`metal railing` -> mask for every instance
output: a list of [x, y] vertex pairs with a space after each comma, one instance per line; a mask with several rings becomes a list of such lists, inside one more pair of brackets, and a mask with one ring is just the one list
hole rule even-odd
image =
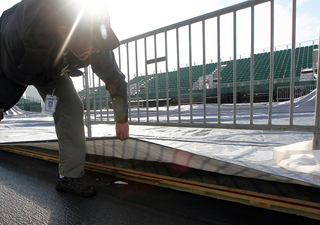
[[[274, 124], [272, 120], [272, 112], [274, 85], [275, 81], [274, 76], [274, 35], [274, 0], [251, 0], [222, 9], [187, 20], [133, 37], [122, 41], [116, 53], [120, 69], [126, 74], [128, 83], [128, 93], [134, 77], [135, 83], [134, 89], [136, 94], [133, 98], [129, 92], [129, 124], [135, 125], [172, 126], [214, 128], [286, 131], [313, 132], [313, 149], [320, 149], [320, 134], [319, 129], [320, 117], [320, 97], [316, 101], [315, 124], [297, 125], [293, 124], [294, 108], [294, 87], [296, 70], [295, 60], [291, 60], [290, 97], [290, 103], [289, 124]], [[266, 124], [254, 124], [254, 90], [255, 82], [254, 78], [255, 72], [254, 64], [255, 44], [255, 7], [261, 4], [270, 4], [270, 26], [269, 30], [270, 48], [270, 63], [268, 117]], [[237, 118], [237, 64], [237, 44], [238, 15], [241, 10], [247, 10], [251, 12], [250, 25], [250, 95], [250, 117], [248, 123], [238, 123]], [[200, 54], [202, 58], [202, 68], [203, 88], [206, 84], [206, 65], [208, 52], [212, 52], [207, 45], [209, 40], [206, 23], [214, 24], [216, 35], [210, 37], [216, 40], [215, 48], [217, 61], [217, 90], [216, 95], [217, 103], [215, 104], [216, 116], [214, 120], [208, 120], [208, 111], [207, 94], [209, 90], [204, 87], [201, 91], [203, 108], [202, 120], [194, 120], [194, 100], [192, 63], [196, 54]], [[231, 122], [223, 122], [221, 118], [222, 105], [221, 100], [221, 48], [221, 18], [226, 15], [232, 15], [233, 42], [229, 44], [233, 46], [233, 82], [231, 86], [233, 90], [233, 118]], [[95, 80], [87, 68], [85, 75], [86, 91], [86, 105], [88, 110], [90, 104], [94, 112], [86, 111], [86, 124], [88, 128], [88, 135], [91, 136], [91, 124], [114, 123], [113, 112], [109, 107], [111, 105], [110, 98], [105, 99], [106, 110], [97, 110], [96, 100], [100, 94], [99, 104], [101, 107], [101, 87], [99, 92], [95, 85]], [[170, 74], [168, 67], [174, 61], [176, 69], [177, 94], [175, 114], [170, 109], [171, 94], [170, 89]], [[180, 63], [182, 57], [187, 58], [189, 66], [189, 80], [188, 93], [181, 89], [181, 81], [182, 71]], [[292, 28], [291, 59], [295, 59], [296, 27], [296, 0], [292, 0]], [[182, 117], [181, 105], [187, 103], [180, 98], [188, 95], [190, 108], [188, 117]], [[165, 93], [159, 87], [161, 68], [165, 70]], [[152, 74], [154, 95], [152, 97], [149, 91], [151, 80], [149, 74]], [[94, 94], [93, 105], [89, 97], [92, 90], [98, 94]], [[200, 44], [195, 46], [193, 39], [200, 39]], [[145, 92], [145, 99], [141, 100], [140, 94]], [[130, 108], [134, 102], [135, 109]], [[138, 76], [139, 72], [144, 75]]]
[[[302, 86], [295, 86], [294, 94], [294, 98], [297, 98], [305, 95], [308, 94], [315, 89], [316, 89], [316, 85], [306, 85]], [[279, 101], [290, 100], [290, 86], [286, 86], [284, 87], [278, 87], [277, 90], [277, 102]]]

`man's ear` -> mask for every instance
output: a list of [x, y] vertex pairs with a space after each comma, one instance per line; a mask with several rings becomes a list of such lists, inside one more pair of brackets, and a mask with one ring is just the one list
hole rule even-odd
[[61, 36], [63, 39], [67, 39], [68, 35], [69, 35], [70, 29], [69, 28], [65, 26], [61, 26], [59, 29], [59, 32]]

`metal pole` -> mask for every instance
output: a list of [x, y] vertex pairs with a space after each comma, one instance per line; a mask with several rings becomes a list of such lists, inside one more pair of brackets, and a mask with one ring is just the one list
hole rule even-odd
[[192, 71], [192, 40], [191, 29], [191, 25], [190, 23], [188, 27], [189, 41], [189, 87], [190, 103], [190, 123], [193, 123], [193, 89], [192, 84], [193, 86], [193, 81], [192, 76], [193, 78]]
[[237, 28], [236, 18], [237, 19], [236, 11], [234, 11], [233, 16], [234, 21], [233, 22], [233, 41], [234, 45], [233, 54], [233, 124], [236, 124], [236, 114], [237, 96], [237, 55], [237, 34], [236, 36]]
[[294, 103], [294, 95], [295, 77], [295, 47], [296, 29], [296, 0], [293, 0], [292, 3], [292, 40], [291, 59], [291, 72], [290, 91], [290, 112], [289, 125], [292, 126], [293, 124]]
[[170, 105], [169, 100], [169, 84], [168, 67], [168, 42], [167, 31], [164, 33], [165, 37], [165, 58], [166, 58], [165, 62], [166, 78], [166, 97], [167, 113], [167, 123], [170, 123], [170, 110], [169, 103]]
[[130, 84], [130, 66], [129, 59], [130, 61], [129, 52], [129, 44], [128, 42], [126, 46], [128, 48], [126, 50], [127, 54], [127, 87], [129, 91], [128, 98], [128, 115], [129, 113], [128, 117], [130, 118], [128, 118], [131, 123], [131, 101]]
[[99, 88], [99, 98], [100, 112], [100, 121], [102, 121], [102, 96], [101, 85], [101, 81], [99, 78], [98, 82]]
[[320, 51], [318, 51], [318, 65], [317, 72], [318, 70], [317, 83], [316, 99], [315, 114], [315, 130], [313, 133], [313, 145], [312, 149], [315, 150], [320, 150], [320, 99], [319, 94], [320, 94], [319, 90], [320, 84], [319, 74], [320, 62]]
[[274, 0], [272, 0], [270, 3], [271, 18], [270, 31], [270, 67], [269, 92], [269, 105], [268, 120], [268, 124], [272, 124], [272, 111], [273, 93], [274, 74]]
[[181, 93], [180, 76], [180, 57], [179, 40], [179, 28], [177, 28], [176, 31], [176, 36], [177, 58], [177, 83], [178, 99], [178, 122], [181, 123]]
[[205, 83], [206, 77], [206, 52], [205, 47], [206, 49], [205, 40], [205, 20], [203, 20], [202, 23], [202, 33], [203, 51], [203, 84], [203, 124], [206, 124], [206, 81]]
[[250, 77], [250, 124], [253, 124], [253, 111], [254, 93], [254, 6], [252, 6], [251, 9], [251, 60]]
[[217, 69], [217, 74], [218, 82], [217, 95], [218, 113], [218, 123], [221, 123], [221, 78], [221, 68], [220, 43], [220, 16], [217, 16], [217, 55], [218, 59], [217, 64], [218, 62]]
[[159, 89], [158, 84], [159, 86], [158, 77], [158, 70], [157, 53], [157, 37], [158, 36], [154, 35], [154, 46], [155, 62], [155, 80], [156, 96], [156, 108], [157, 118], [157, 122], [159, 122]]
[[149, 84], [148, 75], [147, 58], [147, 39], [145, 36], [144, 40], [145, 58], [145, 79], [146, 95], [146, 106], [147, 116], [146, 114], [147, 118], [147, 122], [149, 122], [149, 87], [148, 89]]
[[137, 108], [138, 122], [140, 122], [140, 99], [139, 101], [140, 96], [139, 93], [140, 89], [139, 80], [138, 71], [139, 73], [138, 66], [138, 54], [137, 39], [135, 42], [135, 51], [136, 67], [136, 78], [137, 90], [136, 88], [137, 92], [136, 94], [137, 98]]
[[121, 46], [121, 44], [118, 48], [118, 60], [119, 60], [118, 64], [120, 71], [122, 69], [121, 66], [121, 48], [120, 50]]
[[97, 117], [96, 106], [96, 89], [95, 85], [94, 76], [92, 69], [90, 69], [90, 73], [92, 80], [92, 87], [93, 103], [94, 117], [94, 121], [97, 121]]
[[87, 66], [84, 70], [85, 78], [85, 83], [86, 99], [86, 124], [88, 132], [88, 137], [92, 137], [91, 123], [90, 110], [90, 101], [89, 84], [88, 72], [88, 68]]

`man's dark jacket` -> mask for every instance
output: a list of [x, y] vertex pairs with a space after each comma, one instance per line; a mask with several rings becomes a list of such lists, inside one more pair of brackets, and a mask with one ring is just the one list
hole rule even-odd
[[91, 64], [93, 71], [105, 82], [113, 101], [116, 120], [118, 122], [127, 122], [127, 85], [125, 77], [119, 69], [117, 65], [112, 51], [101, 51], [98, 53], [93, 53], [87, 60], [81, 61], [69, 51], [59, 57], [58, 54], [62, 47], [63, 43], [59, 35], [56, 31], [54, 20], [54, 16], [59, 8], [56, 0], [22, 0], [22, 1], [4, 12], [0, 19], [0, 90], [0, 110], [7, 111], [19, 100], [28, 85], [39, 85], [51, 82], [62, 73], [63, 69], [71, 70], [71, 74], [77, 72], [77, 69], [86, 67]]

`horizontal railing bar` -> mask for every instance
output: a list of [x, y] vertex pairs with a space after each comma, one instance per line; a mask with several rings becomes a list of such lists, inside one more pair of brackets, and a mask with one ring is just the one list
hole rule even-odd
[[166, 57], [160, 57], [156, 59], [147, 60], [146, 64], [147, 63], [148, 64], [152, 64], [158, 62], [166, 61]]
[[[171, 123], [163, 122], [145, 122], [139, 121], [141, 122], [130, 121], [130, 125], [162, 126], [179, 127], [193, 127], [204, 128], [227, 129], [251, 130], [256, 130], [277, 131], [281, 131], [304, 132], [312, 132], [316, 131], [314, 125], [294, 125], [274, 124], [248, 124], [233, 124], [232, 121], [229, 123], [200, 123], [192, 122], [194, 123], [184, 122], [169, 122]], [[114, 124], [114, 121], [92, 121], [91, 123], [92, 125], [97, 124]]]
[[230, 13], [236, 11], [244, 9], [252, 6], [271, 1], [269, 0], [251, 0], [237, 4], [205, 14], [183, 21], [167, 26], [151, 31], [132, 37], [121, 41], [120, 44], [125, 44], [136, 40], [155, 35], [171, 30], [175, 29], [205, 20], [215, 17]]

